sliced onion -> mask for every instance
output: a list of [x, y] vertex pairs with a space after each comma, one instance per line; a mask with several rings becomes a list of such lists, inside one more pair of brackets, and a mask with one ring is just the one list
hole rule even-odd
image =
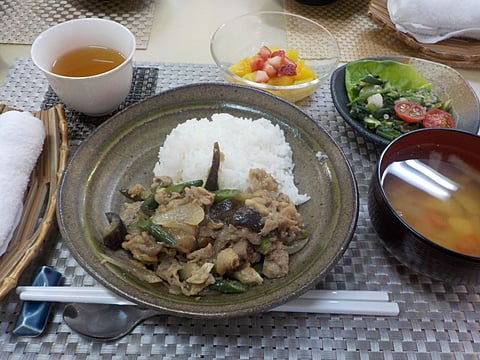
[[199, 205], [188, 203], [183, 205], [177, 206], [172, 209], [167, 211], [160, 214], [155, 214], [152, 218], [153, 223], [167, 227], [176, 227], [176, 223], [184, 223], [190, 225], [197, 225], [204, 219], [205, 215], [203, 208]]
[[116, 266], [140, 280], [153, 284], [154, 283], [160, 283], [164, 281], [152, 271], [145, 268], [142, 264], [130, 259], [114, 258], [102, 253], [100, 254], [104, 260], [103, 261], [107, 262]]
[[296, 253], [303, 249], [308, 242], [309, 242], [309, 238], [308, 237], [306, 238], [297, 240], [290, 245], [284, 245], [284, 247], [288, 254], [291, 255]]

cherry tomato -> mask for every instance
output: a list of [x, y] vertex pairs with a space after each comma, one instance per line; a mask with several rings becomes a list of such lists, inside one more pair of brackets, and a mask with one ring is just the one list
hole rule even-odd
[[426, 111], [422, 106], [416, 103], [408, 101], [400, 101], [395, 104], [394, 109], [397, 116], [402, 120], [409, 123], [414, 123], [422, 121], [425, 117]]
[[433, 108], [427, 112], [423, 121], [423, 126], [426, 128], [440, 127], [445, 128], [454, 128], [455, 126], [454, 120], [450, 114], [444, 110]]

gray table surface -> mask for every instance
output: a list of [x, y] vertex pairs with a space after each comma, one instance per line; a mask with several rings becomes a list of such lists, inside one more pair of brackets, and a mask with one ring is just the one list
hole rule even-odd
[[[480, 286], [448, 285], [413, 272], [395, 260], [383, 247], [373, 229], [368, 216], [366, 194], [372, 171], [379, 153], [375, 145], [356, 134], [340, 117], [332, 104], [329, 87], [327, 82], [312, 96], [297, 104], [332, 135], [344, 151], [355, 173], [360, 195], [360, 211], [356, 233], [344, 256], [331, 272], [318, 284], [319, 289], [382, 290], [390, 292], [392, 299], [400, 305], [400, 315], [393, 317], [387, 317], [274, 312], [233, 319], [203, 321], [173, 317], [153, 318], [134, 329], [130, 335], [110, 343], [92, 341], [77, 335], [62, 321], [63, 304], [54, 305], [49, 323], [43, 335], [35, 338], [16, 337], [12, 332], [22, 304], [13, 290], [0, 303], [0, 359], [133, 359], [162, 358], [189, 359], [472, 359], [478, 359], [480, 351]], [[197, 82], [222, 81], [213, 65], [136, 63], [136, 83], [125, 105], [172, 87]], [[58, 101], [29, 59], [19, 58], [15, 63], [0, 90], [0, 103], [32, 111], [47, 107]], [[56, 231], [53, 231], [39, 256], [23, 274], [20, 284], [28, 284], [35, 269], [42, 265], [48, 265], [64, 273], [64, 285], [86, 286], [94, 285], [96, 281], [78, 265]], [[70, 143], [73, 150], [96, 125], [91, 120], [68, 110]]]

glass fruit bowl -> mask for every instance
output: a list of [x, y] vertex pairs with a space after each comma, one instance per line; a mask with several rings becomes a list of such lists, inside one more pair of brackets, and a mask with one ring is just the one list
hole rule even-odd
[[[340, 52], [337, 42], [330, 32], [323, 26], [307, 18], [297, 15], [284, 12], [266, 11], [243, 15], [233, 19], [221, 25], [212, 36], [210, 46], [211, 54], [223, 77], [228, 82], [248, 86], [267, 91], [290, 101], [295, 102], [311, 95], [331, 74], [337, 66], [340, 58]], [[265, 45], [273, 52], [280, 50], [290, 54], [295, 53], [296, 76], [288, 75], [280, 79], [278, 75], [271, 77], [272, 82], [257, 82], [254, 74], [258, 69], [249, 65]], [[234, 71], [243, 66], [243, 71]], [[309, 76], [313, 70], [314, 76]]]

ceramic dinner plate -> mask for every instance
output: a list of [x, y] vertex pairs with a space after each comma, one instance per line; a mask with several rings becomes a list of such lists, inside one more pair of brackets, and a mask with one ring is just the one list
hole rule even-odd
[[[217, 318], [245, 315], [265, 311], [298, 296], [323, 277], [342, 257], [354, 233], [358, 214], [358, 198], [356, 182], [348, 162], [340, 148], [324, 129], [317, 126], [309, 116], [291, 103], [261, 91], [240, 86], [223, 84], [197, 84], [172, 89], [134, 105], [114, 116], [100, 126], [85, 140], [71, 159], [62, 179], [58, 200], [57, 216], [62, 235], [71, 253], [81, 266], [104, 286], [130, 301], [164, 312], [180, 316]], [[138, 281], [114, 266], [101, 263], [100, 253], [104, 252], [112, 256], [124, 256], [123, 250], [114, 253], [103, 246], [101, 231], [107, 224], [105, 213], [110, 211], [119, 212], [125, 199], [118, 191], [135, 183], [150, 184], [159, 149], [168, 133], [177, 125], [189, 119], [208, 117], [215, 113], [229, 113], [235, 116], [255, 119], [263, 116], [282, 128], [292, 148], [295, 165], [294, 175], [300, 191], [311, 195], [311, 200], [299, 207], [311, 239], [304, 249], [291, 257], [290, 274], [282, 279], [270, 280], [241, 294], [213, 295], [196, 298], [170, 294], [163, 285], [153, 286]]]
[[[408, 64], [414, 68], [430, 82], [432, 83], [434, 92], [443, 100], [451, 99], [453, 106], [453, 115], [455, 119], [457, 128], [474, 134], [478, 132], [480, 125], [480, 106], [479, 101], [474, 91], [468, 82], [457, 71], [446, 65], [426, 60], [409, 57], [398, 56], [396, 57], [381, 57], [369, 58], [375, 60], [392, 60], [403, 63]], [[369, 130], [364, 128], [361, 122], [350, 117], [348, 104], [349, 102], [345, 85], [345, 76], [346, 64], [335, 70], [332, 75], [330, 84], [332, 97], [333, 102], [338, 112], [347, 123], [360, 134], [376, 144], [382, 146], [386, 146], [390, 141], [375, 134]]]

